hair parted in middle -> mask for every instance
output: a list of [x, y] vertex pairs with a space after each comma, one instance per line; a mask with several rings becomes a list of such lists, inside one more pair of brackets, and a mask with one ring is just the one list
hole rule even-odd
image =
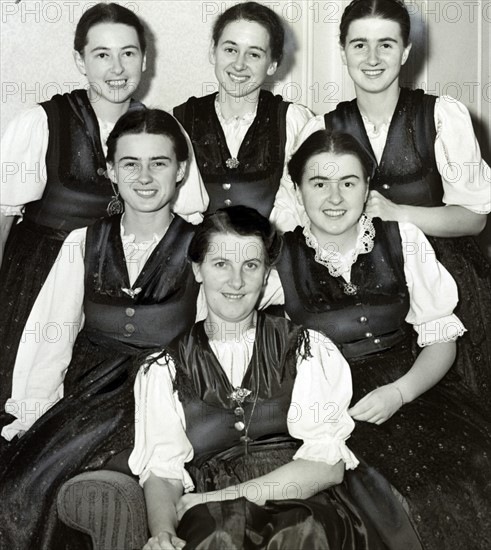
[[197, 228], [189, 248], [189, 257], [192, 262], [199, 264], [203, 262], [208, 251], [214, 235], [223, 234], [235, 234], [239, 236], [249, 236], [258, 237], [263, 244], [265, 253], [265, 262], [268, 267], [274, 264], [277, 260], [281, 251], [282, 239], [270, 221], [253, 208], [241, 205], [237, 205], [217, 210], [215, 213], [206, 215], [203, 221]]
[[269, 34], [272, 61], [277, 62], [278, 67], [280, 65], [283, 57], [285, 34], [283, 25], [280, 17], [271, 9], [264, 5], [251, 1], [237, 4], [224, 11], [216, 20], [213, 26], [212, 38], [215, 49], [217, 47], [221, 36], [226, 26], [230, 23], [241, 20], [255, 22], [264, 27]]
[[291, 158], [288, 164], [288, 171], [295, 185], [301, 186], [302, 179], [306, 165], [310, 158], [318, 154], [325, 153], [330, 153], [336, 155], [353, 155], [360, 161], [364, 174], [365, 178], [372, 177], [375, 169], [375, 163], [369, 154], [363, 146], [356, 138], [349, 134], [338, 132], [331, 132], [327, 130], [318, 130], [309, 136], [300, 146]]

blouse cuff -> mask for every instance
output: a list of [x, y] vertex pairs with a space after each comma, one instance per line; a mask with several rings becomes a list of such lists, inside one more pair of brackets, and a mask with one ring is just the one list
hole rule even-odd
[[451, 314], [440, 318], [417, 325], [413, 325], [418, 335], [417, 343], [421, 348], [433, 344], [454, 341], [459, 337], [463, 335], [466, 330], [460, 319], [455, 314]]
[[303, 444], [294, 455], [293, 460], [303, 459], [318, 462], [323, 462], [330, 465], [334, 465], [341, 460], [345, 463], [345, 469], [355, 469], [359, 463], [355, 455], [350, 451], [345, 442], [334, 438], [324, 437], [321, 439], [310, 440], [305, 440]]
[[5, 411], [18, 419], [3, 427], [1, 434], [4, 438], [10, 441], [20, 432], [24, 432], [30, 429], [35, 422], [53, 406], [57, 402], [49, 399], [34, 398], [19, 400], [10, 398], [6, 402], [5, 407]]
[[24, 207], [23, 205], [17, 206], [0, 205], [0, 209], [1, 213], [5, 216], [22, 216]]
[[143, 487], [144, 483], [149, 477], [151, 473], [160, 478], [173, 479], [181, 481], [185, 492], [186, 493], [194, 491], [195, 487], [191, 477], [185, 468], [183, 466], [179, 471], [179, 468], [165, 468], [165, 465], [162, 465], [157, 468], [150, 468], [143, 471], [139, 478], [140, 487]]

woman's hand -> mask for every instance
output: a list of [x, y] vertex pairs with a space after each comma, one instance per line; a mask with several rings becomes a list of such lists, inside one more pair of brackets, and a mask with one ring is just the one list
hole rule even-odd
[[378, 425], [381, 424], [390, 418], [403, 404], [402, 394], [394, 385], [389, 384], [380, 387], [369, 393], [351, 408], [348, 411], [352, 418], [359, 421], [371, 422]]
[[147, 542], [143, 548], [143, 550], [176, 550], [184, 548], [186, 542], [175, 535], [175, 534], [168, 531], [164, 531], [155, 536], [150, 538]]
[[202, 493], [188, 493], [183, 495], [178, 502], [176, 508], [178, 520], [180, 521], [185, 512], [191, 508], [206, 501], [207, 501], [205, 495]]
[[400, 222], [405, 220], [401, 220], [401, 214], [403, 209], [403, 205], [399, 205], [394, 203], [376, 191], [371, 191], [365, 206], [365, 214], [371, 218], [375, 218], [377, 217], [384, 221], [396, 221]]

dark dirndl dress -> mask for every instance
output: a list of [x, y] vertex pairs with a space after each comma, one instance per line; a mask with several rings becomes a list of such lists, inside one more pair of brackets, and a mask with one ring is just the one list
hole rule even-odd
[[23, 550], [52, 550], [70, 548], [71, 542], [62, 536], [56, 510], [56, 495], [62, 484], [79, 473], [106, 467], [111, 460], [118, 458], [121, 464], [127, 461], [134, 437], [134, 404], [133, 387], [138, 365], [149, 352], [169, 343], [195, 323], [198, 288], [187, 255], [187, 250], [195, 228], [177, 215], [164, 236], [150, 256], [133, 286], [142, 290], [133, 298], [121, 290], [130, 287], [120, 232], [120, 215], [98, 221], [87, 230], [85, 264], [85, 324], [75, 343], [71, 362], [64, 380], [64, 397], [51, 408], [19, 439], [11, 440], [3, 454], [0, 467], [0, 517], [0, 548]]
[[[376, 190], [395, 203], [426, 207], [443, 206], [443, 186], [436, 162], [434, 150], [436, 131], [434, 120], [434, 108], [436, 97], [424, 94], [422, 90], [412, 90], [401, 88], [400, 96], [389, 128], [386, 144], [379, 165], [372, 148], [356, 100], [340, 103], [334, 111], [325, 115], [325, 128], [350, 133], [359, 140], [373, 159], [376, 169], [369, 188]], [[463, 322], [468, 331], [459, 339], [456, 362], [452, 368], [464, 383], [486, 404], [491, 403], [491, 305], [491, 266], [479, 246], [476, 238], [470, 236], [454, 238], [428, 237], [437, 258], [455, 278], [459, 292], [459, 302], [454, 312]], [[447, 379], [445, 383], [453, 383], [456, 379]]]
[[[300, 443], [288, 435], [286, 422], [294, 381], [298, 350], [305, 344], [308, 351], [308, 335], [304, 330], [281, 318], [259, 313], [257, 320], [256, 338], [252, 357], [243, 380], [243, 386], [253, 390], [252, 396], [260, 385], [255, 406], [250, 395], [243, 404], [246, 419], [254, 411], [248, 433], [253, 440], [247, 447], [239, 441], [240, 434], [234, 428], [234, 405], [229, 396], [232, 387], [220, 373], [221, 368], [209, 345], [202, 323], [196, 324], [189, 334], [170, 346], [168, 352], [176, 368], [176, 386], [186, 419], [186, 434], [194, 449], [194, 459], [187, 468], [199, 493], [225, 488], [266, 474], [291, 460]], [[177, 534], [187, 543], [185, 549], [286, 549], [305, 550], [314, 548], [344, 550], [421, 548], [419, 540], [403, 507], [384, 478], [363, 462], [354, 470], [346, 471], [344, 481], [307, 499], [302, 499], [297, 485], [291, 482], [292, 497], [281, 501], [268, 500], [262, 507], [244, 498], [199, 504], [186, 512], [179, 523]]]
[[[465, 386], [454, 383], [455, 373], [449, 371], [450, 383], [440, 383], [410, 403], [404, 405], [388, 420], [380, 425], [358, 421], [350, 439], [350, 449], [380, 472], [406, 499], [425, 548], [452, 550], [463, 548], [485, 550], [491, 546], [491, 524], [488, 519], [491, 513], [491, 425], [488, 407], [478, 401]], [[327, 268], [316, 262], [314, 250], [307, 245], [301, 227], [285, 235], [285, 244], [278, 268], [285, 295], [285, 309], [291, 319], [307, 327], [324, 332], [338, 345], [350, 364], [353, 382], [352, 406], [374, 389], [395, 381], [408, 372], [417, 356], [412, 327], [405, 323], [409, 303], [403, 263], [401, 239], [396, 223], [374, 220], [376, 231], [374, 247], [370, 253], [360, 255], [351, 272], [351, 280], [358, 288], [355, 295], [346, 295], [338, 277], [331, 276]]]

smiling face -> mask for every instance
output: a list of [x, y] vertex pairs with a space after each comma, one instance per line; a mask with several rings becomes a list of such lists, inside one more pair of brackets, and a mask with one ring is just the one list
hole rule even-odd
[[221, 88], [228, 94], [237, 98], [244, 97], [258, 91], [268, 76], [272, 76], [276, 72], [277, 63], [273, 61], [271, 56], [270, 39], [268, 32], [263, 26], [255, 22], [243, 20], [237, 20], [226, 25], [212, 54], [216, 77]]
[[341, 51], [343, 62], [347, 67], [350, 76], [354, 83], [357, 94], [362, 93], [378, 93], [399, 88], [399, 76], [402, 65], [406, 62], [411, 48], [411, 44], [404, 48], [403, 40], [399, 23], [391, 20], [373, 17], [355, 20], [350, 24], [347, 34], [345, 45]]
[[146, 67], [145, 57], [142, 53], [136, 29], [127, 25], [116, 23], [100, 23], [90, 28], [87, 34], [87, 43], [84, 48], [83, 55], [78, 52], [74, 53], [76, 64], [80, 72], [86, 76], [90, 87], [88, 93], [91, 101], [103, 101], [117, 104], [127, 102], [138, 86], [143, 72]]
[[208, 308], [208, 320], [219, 325], [224, 322], [229, 323], [237, 323], [251, 318], [268, 275], [269, 271], [266, 265], [264, 245], [261, 239], [255, 236], [241, 236], [230, 233], [215, 233], [211, 236], [206, 256], [201, 264], [193, 263], [193, 268], [197, 282], [202, 284]]
[[121, 196], [125, 204], [125, 212], [129, 214], [147, 212], [154, 212], [164, 209], [170, 209], [170, 205], [174, 197], [176, 188], [176, 181], [182, 179], [185, 168], [185, 162], [179, 163], [177, 160], [172, 140], [166, 136], [142, 133], [122, 135], [117, 142], [113, 164], [110, 171], [110, 177], [117, 184]]
[[361, 163], [357, 157], [351, 154], [320, 153], [311, 157], [307, 162], [301, 180], [300, 190], [306, 212], [311, 222], [311, 231], [321, 244], [339, 236], [357, 238], [357, 223], [363, 211], [368, 192], [368, 183]]

